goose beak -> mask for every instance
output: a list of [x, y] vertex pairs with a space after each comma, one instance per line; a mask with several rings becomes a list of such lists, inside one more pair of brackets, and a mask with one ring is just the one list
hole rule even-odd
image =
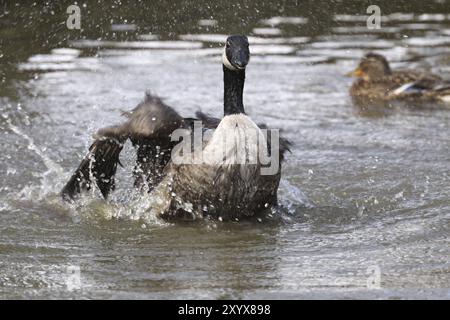
[[345, 74], [348, 77], [355, 77], [360, 78], [364, 76], [365, 74], [359, 67], [355, 69], [355, 70]]
[[240, 70], [242, 70], [246, 68], [246, 64], [244, 64], [237, 62], [239, 63], [234, 63], [234, 67]]
[[240, 70], [245, 69], [248, 64], [249, 60], [249, 54], [246, 52], [241, 52], [239, 56], [233, 61], [233, 66]]

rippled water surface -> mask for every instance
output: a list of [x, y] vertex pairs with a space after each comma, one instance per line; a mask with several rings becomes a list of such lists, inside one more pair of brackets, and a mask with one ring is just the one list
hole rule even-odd
[[[352, 80], [344, 76], [365, 52], [374, 51], [385, 55], [395, 68], [407, 67], [435, 72], [450, 80], [450, 1], [381, 3], [383, 17], [381, 30], [367, 30], [365, 8], [356, 1], [303, 3], [294, 6], [269, 4], [261, 1], [212, 5], [200, 2], [174, 1], [172, 6], [142, 4], [121, 6], [107, 0], [102, 8], [90, 1], [81, 11], [86, 13], [83, 31], [65, 30], [65, 5], [6, 5], [0, 12], [0, 273], [0, 298], [391, 298], [450, 298], [450, 106], [399, 106], [362, 108], [353, 105], [347, 93]], [[121, 111], [134, 107], [148, 90], [161, 96], [184, 116], [192, 116], [197, 109], [220, 117], [222, 113], [222, 74], [220, 54], [227, 33], [248, 33], [252, 55], [248, 70], [244, 99], [247, 112], [256, 121], [281, 129], [295, 145], [284, 166], [279, 196], [282, 207], [264, 221], [233, 222], [165, 223], [147, 212], [148, 201], [131, 192], [134, 155], [132, 147], [127, 145], [121, 156], [124, 168], [118, 168], [118, 188], [107, 203], [92, 193], [73, 206], [62, 202], [57, 194], [84, 155], [97, 128], [119, 121]], [[380, 288], [372, 288], [374, 274], [380, 273]]]

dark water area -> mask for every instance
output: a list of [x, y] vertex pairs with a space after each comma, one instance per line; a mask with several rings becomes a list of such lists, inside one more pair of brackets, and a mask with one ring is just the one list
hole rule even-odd
[[[409, 68], [437, 73], [450, 81], [450, 1], [378, 1], [382, 14], [381, 29], [369, 30], [366, 25], [368, 1], [174, 1], [80, 1], [82, 30], [69, 30], [66, 25], [68, 1], [0, 1], [0, 298], [135, 298], [139, 299], [172, 298], [381, 298], [385, 299], [450, 298], [450, 105], [391, 105], [383, 107], [354, 106], [347, 92], [353, 80], [344, 76], [370, 50], [385, 55], [395, 68]], [[127, 144], [120, 158], [125, 167], [118, 170], [117, 190], [107, 202], [90, 193], [75, 204], [62, 203], [58, 194], [88, 148], [96, 129], [119, 121], [121, 112], [137, 106], [148, 89], [161, 96], [184, 116], [192, 116], [197, 109], [221, 117], [223, 96], [221, 54], [226, 34], [248, 34], [252, 56], [248, 69], [244, 98], [247, 112], [256, 121], [281, 129], [294, 144], [283, 168], [279, 197], [283, 209], [275, 210], [262, 221], [231, 222], [169, 223], [157, 219], [149, 208], [151, 201], [132, 191], [133, 148]], [[379, 274], [379, 287], [371, 285], [374, 274]], [[73, 281], [73, 269], [80, 277]]]

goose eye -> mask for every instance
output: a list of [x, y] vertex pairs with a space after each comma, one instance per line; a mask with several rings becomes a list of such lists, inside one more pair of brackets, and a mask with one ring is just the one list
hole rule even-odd
[[227, 41], [226, 43], [226, 47], [229, 48], [230, 46], [230, 42]]

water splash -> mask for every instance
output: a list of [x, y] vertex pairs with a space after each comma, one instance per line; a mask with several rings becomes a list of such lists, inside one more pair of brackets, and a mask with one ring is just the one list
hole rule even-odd
[[22, 200], [38, 202], [43, 201], [59, 208], [63, 205], [70, 210], [74, 219], [79, 220], [87, 218], [99, 218], [108, 220], [119, 219], [125, 219], [135, 221], [141, 220], [148, 224], [155, 225], [166, 225], [166, 223], [157, 218], [155, 212], [151, 209], [154, 205], [157, 199], [146, 196], [142, 196], [142, 193], [135, 190], [131, 191], [123, 202], [99, 200], [101, 197], [97, 188], [93, 188], [88, 192], [84, 193], [76, 203], [64, 205], [58, 194], [67, 178], [68, 174], [62, 167], [44, 153], [35, 143], [33, 139], [8, 120], [9, 129], [28, 142], [27, 148], [32, 151], [41, 158], [48, 170], [40, 174], [41, 182], [39, 185], [30, 185], [25, 187], [19, 192], [19, 196]]
[[311, 208], [315, 207], [314, 203], [309, 199], [303, 191], [296, 186], [292, 185], [287, 179], [280, 179], [279, 194], [283, 195], [281, 201], [281, 205], [288, 210], [288, 212], [292, 214], [296, 213], [299, 208]]
[[7, 119], [8, 126], [12, 132], [24, 139], [28, 143], [27, 148], [35, 153], [43, 162], [47, 169], [47, 170], [39, 175], [41, 179], [41, 184], [38, 186], [25, 186], [19, 194], [23, 197], [27, 198], [34, 197], [41, 199], [45, 196], [56, 192], [55, 189], [59, 189], [66, 175], [63, 168], [44, 153], [35, 143], [33, 139], [16, 126], [12, 124], [11, 120]]

